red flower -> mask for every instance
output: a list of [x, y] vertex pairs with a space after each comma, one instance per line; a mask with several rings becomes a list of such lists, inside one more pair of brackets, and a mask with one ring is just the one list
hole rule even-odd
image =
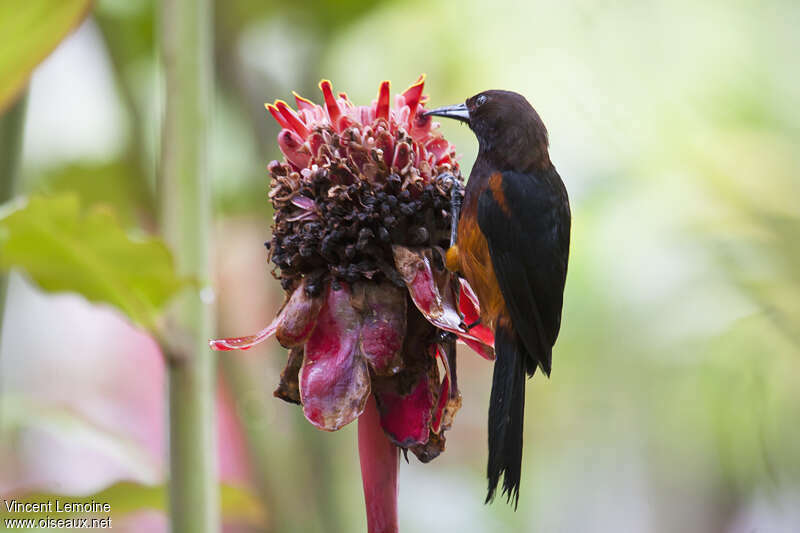
[[374, 395], [381, 427], [394, 445], [413, 452], [425, 463], [444, 451], [444, 435], [461, 403], [455, 372], [455, 338], [460, 339], [487, 359], [494, 359], [492, 331], [478, 323], [479, 304], [470, 286], [444, 268], [443, 249], [449, 245], [451, 197], [464, 194], [454, 147], [439, 134], [430, 118], [424, 116], [423, 76], [391, 103], [389, 82], [382, 82], [377, 99], [369, 106], [354, 106], [342, 92], [336, 97], [328, 80], [320, 83], [325, 105], [317, 105], [295, 94], [298, 111], [279, 101], [266, 107], [282, 127], [277, 140], [286, 160], [269, 164], [272, 181], [269, 195], [275, 209], [270, 255], [288, 296], [275, 321], [256, 335], [211, 341], [215, 350], [247, 349], [273, 335], [290, 353], [275, 396], [302, 405], [306, 419], [321, 429], [335, 431], [361, 415]]

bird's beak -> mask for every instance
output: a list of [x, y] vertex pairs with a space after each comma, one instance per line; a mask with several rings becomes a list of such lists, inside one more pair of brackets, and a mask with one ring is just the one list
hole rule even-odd
[[469, 124], [470, 116], [468, 109], [465, 103], [455, 105], [445, 106], [430, 110], [424, 113], [426, 117], [430, 115], [445, 117], [455, 119]]

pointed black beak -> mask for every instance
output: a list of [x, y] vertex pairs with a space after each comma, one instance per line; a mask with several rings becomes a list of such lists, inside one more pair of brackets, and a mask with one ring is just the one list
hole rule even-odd
[[455, 119], [469, 124], [470, 116], [468, 109], [465, 103], [455, 105], [445, 106], [430, 110], [424, 113], [427, 116], [432, 115]]

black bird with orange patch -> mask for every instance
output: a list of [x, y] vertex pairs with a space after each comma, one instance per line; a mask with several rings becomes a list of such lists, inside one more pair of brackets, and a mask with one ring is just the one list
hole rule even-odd
[[522, 95], [508, 91], [490, 90], [475, 95], [462, 104], [434, 109], [425, 114], [452, 118], [467, 123], [479, 141], [479, 152], [467, 183], [462, 211], [458, 219], [456, 243], [447, 251], [447, 267], [466, 278], [475, 291], [481, 304], [481, 322], [494, 330], [496, 355], [488, 419], [488, 488], [487, 503], [493, 499], [499, 480], [503, 475], [503, 494], [517, 506], [520, 486], [526, 377], [532, 376], [538, 366], [549, 377], [551, 369], [552, 349], [559, 333], [569, 250], [571, 215], [566, 189], [549, 156], [547, 131], [538, 114]]

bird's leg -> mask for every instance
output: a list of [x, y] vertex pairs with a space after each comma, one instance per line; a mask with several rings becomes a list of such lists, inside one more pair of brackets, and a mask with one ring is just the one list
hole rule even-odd
[[457, 237], [458, 225], [462, 203], [462, 197], [457, 186], [458, 182], [456, 178], [450, 173], [443, 175], [443, 179], [450, 181], [451, 189], [450, 187], [451, 201], [450, 209], [451, 221], [450, 248], [452, 248], [456, 243]]
[[458, 186], [458, 180], [451, 173], [447, 173], [442, 176], [442, 179], [450, 182], [450, 209], [451, 227], [449, 247], [445, 255], [445, 262], [446, 268], [452, 272], [458, 273], [460, 264], [458, 253], [458, 248], [456, 245], [459, 219], [462, 202], [462, 198]]

